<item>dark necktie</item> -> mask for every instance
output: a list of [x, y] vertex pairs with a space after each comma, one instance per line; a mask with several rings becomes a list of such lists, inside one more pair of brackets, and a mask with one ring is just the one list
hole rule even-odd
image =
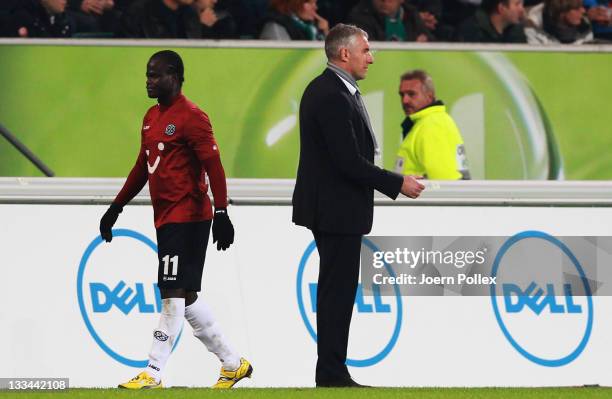
[[355, 93], [357, 104], [362, 115], [367, 124], [369, 130], [371, 135], [374, 146], [375, 154], [379, 155], [380, 151], [374, 132], [371, 125], [371, 122], [364, 103], [359, 91], [358, 89]]

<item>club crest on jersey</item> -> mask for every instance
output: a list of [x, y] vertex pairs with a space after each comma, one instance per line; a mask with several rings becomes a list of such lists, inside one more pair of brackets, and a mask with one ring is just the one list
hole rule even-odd
[[164, 332], [159, 330], [155, 330], [154, 333], [154, 338], [160, 341], [167, 341], [169, 337]]
[[176, 126], [173, 124], [169, 124], [166, 126], [165, 133], [166, 135], [170, 136], [174, 134], [176, 130]]

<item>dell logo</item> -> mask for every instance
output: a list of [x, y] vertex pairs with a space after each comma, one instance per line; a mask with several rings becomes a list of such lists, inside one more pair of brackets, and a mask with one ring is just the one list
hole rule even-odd
[[565, 304], [558, 303], [553, 283], [546, 285], [546, 291], [538, 287], [536, 283], [532, 282], [524, 292], [521, 288], [514, 284], [503, 284], [503, 292], [506, 312], [511, 313], [517, 313], [522, 311], [525, 305], [537, 315], [540, 315], [544, 309], [548, 309], [552, 313], [562, 314], [563, 313], [582, 313], [582, 306], [575, 304], [570, 283], [563, 285], [565, 300]]
[[[143, 336], [149, 336], [151, 329], [157, 322], [161, 308], [161, 296], [156, 284], [157, 274], [153, 272], [158, 261], [156, 244], [146, 236], [136, 231], [125, 229], [113, 229], [113, 240], [112, 245], [105, 244], [100, 236], [95, 237], [90, 243], [83, 254], [78, 267], [77, 280], [77, 298], [80, 312], [87, 330], [98, 346], [109, 356], [123, 365], [138, 368], [145, 368], [149, 361], [143, 358], [146, 354], [141, 352], [140, 345]], [[180, 334], [173, 346], [176, 347], [180, 338]], [[156, 339], [164, 339], [158, 333]]]
[[111, 290], [105, 283], [95, 282], [89, 283], [93, 312], [96, 313], [104, 313], [110, 311], [113, 306], [116, 306], [123, 314], [127, 315], [135, 308], [141, 313], [152, 313], [161, 311], [161, 297], [156, 284], [151, 284], [151, 291], [155, 297], [155, 307], [153, 303], [147, 303], [143, 283], [136, 283], [134, 289], [127, 287], [125, 282], [122, 280]]
[[[357, 288], [352, 323], [352, 331], [371, 331], [373, 324], [379, 333], [375, 335], [370, 335], [368, 340], [361, 340], [358, 348], [352, 348], [349, 343], [349, 352], [357, 352], [359, 356], [353, 356], [349, 353], [346, 364], [352, 367], [369, 367], [382, 361], [393, 349], [398, 339], [401, 330], [403, 313], [402, 297], [397, 286], [394, 287], [393, 296], [382, 296], [378, 285], [373, 285], [371, 289], [372, 295], [364, 295], [364, 291], [371, 291], [360, 283]], [[313, 240], [308, 246], [301, 258], [297, 272], [296, 287], [298, 309], [307, 331], [313, 341], [317, 342], [316, 323], [316, 311], [318, 260], [316, 249], [316, 244]], [[369, 240], [363, 239], [362, 246], [365, 250], [373, 252], [380, 250]], [[393, 270], [385, 263], [385, 268], [389, 275], [394, 276]]]
[[[537, 231], [525, 231], [509, 238], [502, 246], [496, 256], [492, 268], [491, 277], [498, 277], [498, 284], [491, 286], [490, 291], [491, 302], [496, 320], [505, 338], [518, 353], [532, 362], [545, 367], [558, 367], [566, 365], [577, 359], [587, 346], [592, 331], [594, 314], [591, 290], [583, 268], [573, 252], [560, 240], [548, 234]], [[562, 276], [570, 269], [574, 269], [579, 278], [574, 285], [568, 283]], [[563, 339], [550, 339], [557, 336], [563, 330]]]

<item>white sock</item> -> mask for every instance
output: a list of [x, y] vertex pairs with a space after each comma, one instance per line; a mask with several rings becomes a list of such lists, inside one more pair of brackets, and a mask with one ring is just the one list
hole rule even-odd
[[180, 331], [183, 324], [183, 316], [185, 312], [185, 298], [168, 298], [162, 300], [162, 310], [158, 327], [153, 333], [154, 338], [149, 356], [149, 362], [145, 370], [154, 378], [159, 382], [175, 341]]
[[236, 370], [240, 365], [240, 357], [226, 340], [222, 333], [219, 324], [216, 322], [210, 309], [203, 299], [199, 298], [193, 303], [185, 308], [185, 317], [193, 328], [193, 333], [206, 347], [211, 352], [217, 356], [226, 370]]

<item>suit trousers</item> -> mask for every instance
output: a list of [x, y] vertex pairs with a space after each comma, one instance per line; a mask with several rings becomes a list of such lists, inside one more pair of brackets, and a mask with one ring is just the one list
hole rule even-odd
[[360, 261], [360, 254], [362, 235], [342, 235], [313, 231], [320, 259], [320, 263], [317, 293], [317, 351], [318, 357], [315, 378], [317, 385], [346, 382], [351, 378], [346, 365], [349, 330], [354, 304], [359, 275]]

